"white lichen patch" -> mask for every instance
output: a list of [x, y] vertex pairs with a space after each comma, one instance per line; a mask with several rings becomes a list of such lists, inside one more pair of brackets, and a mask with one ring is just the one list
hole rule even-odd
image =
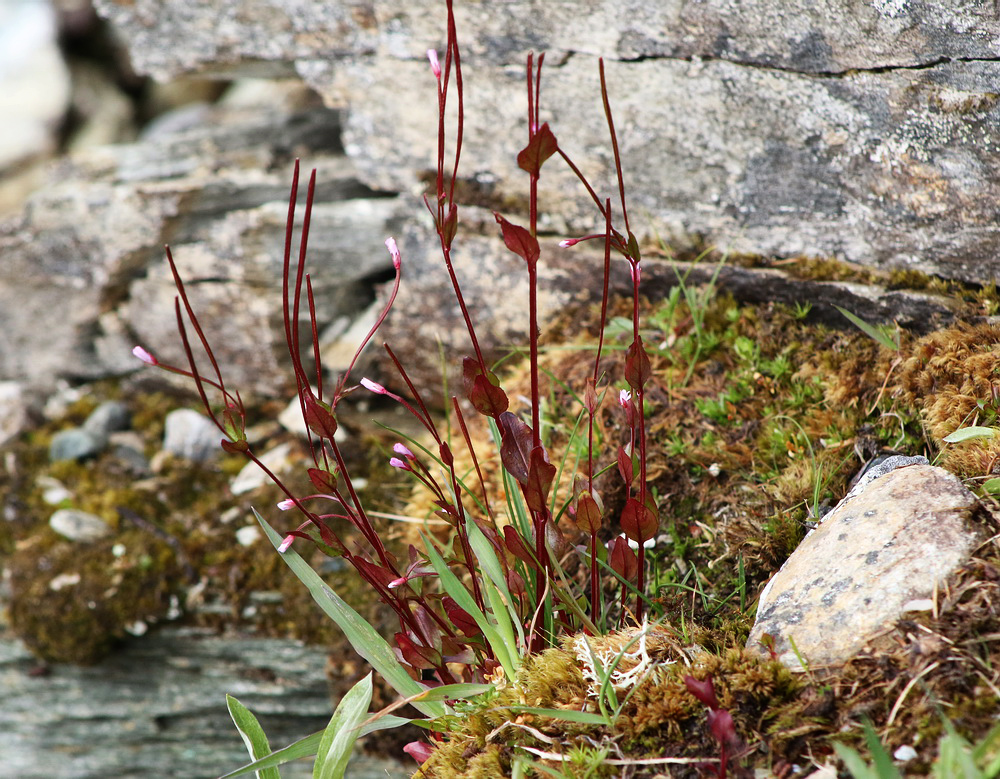
[[[648, 622], [644, 622], [635, 634], [622, 633], [620, 641], [601, 647], [594, 647], [585, 635], [581, 633], [573, 640], [571, 645], [588, 685], [589, 697], [596, 698], [600, 695], [606, 679], [610, 677], [610, 683], [616, 692], [626, 692], [641, 683], [654, 665], [654, 661], [648, 651], [647, 640], [649, 632]], [[671, 664], [675, 661], [658, 660], [655, 664]]]

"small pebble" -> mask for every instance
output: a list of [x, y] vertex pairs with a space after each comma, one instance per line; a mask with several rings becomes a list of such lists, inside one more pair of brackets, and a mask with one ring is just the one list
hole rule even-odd
[[79, 461], [95, 456], [106, 446], [106, 439], [87, 430], [80, 428], [69, 428], [54, 435], [50, 444], [49, 453], [49, 458], [51, 462], [74, 460]]
[[261, 536], [261, 532], [259, 527], [255, 525], [250, 525], [239, 528], [236, 532], [236, 539], [241, 546], [250, 547], [260, 540]]
[[64, 573], [58, 575], [51, 580], [49, 584], [49, 589], [53, 591], [59, 591], [64, 588], [77, 585], [81, 581], [81, 577], [79, 573]]
[[59, 509], [50, 516], [49, 525], [56, 532], [72, 541], [87, 542], [97, 541], [106, 537], [112, 533], [112, 528], [101, 518], [89, 513], [75, 509]]
[[912, 746], [908, 745], [903, 745], [896, 750], [893, 754], [894, 758], [899, 761], [904, 762], [910, 761], [918, 756], [918, 754]]
[[191, 409], [179, 409], [169, 413], [166, 417], [163, 450], [180, 457], [199, 462], [206, 462], [216, 458], [221, 450], [220, 442], [224, 436], [216, 425], [204, 415]]
[[82, 426], [84, 430], [100, 436], [107, 436], [112, 433], [127, 430], [131, 424], [131, 415], [126, 405], [119, 401], [106, 401], [97, 407], [88, 417]]
[[36, 485], [42, 489], [42, 500], [47, 504], [53, 506], [58, 506], [67, 501], [71, 501], [73, 497], [73, 493], [60, 481], [50, 476], [42, 475], [36, 479]]
[[[248, 462], [237, 475], [232, 482], [230, 488], [234, 495], [243, 494], [272, 483], [270, 479], [256, 463]], [[291, 447], [290, 443], [283, 443], [266, 452], [260, 456], [260, 461], [275, 475], [280, 475], [288, 470], [291, 464], [290, 457]]]

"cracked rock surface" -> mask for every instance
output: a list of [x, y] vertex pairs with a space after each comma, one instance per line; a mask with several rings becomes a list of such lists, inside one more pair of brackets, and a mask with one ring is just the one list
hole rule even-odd
[[[594, 182], [608, 182], [611, 169], [598, 89], [596, 56], [604, 56], [633, 205], [676, 241], [699, 234], [720, 245], [764, 254], [836, 256], [870, 265], [909, 267], [967, 281], [988, 281], [1000, 272], [1000, 241], [990, 205], [1000, 193], [997, 38], [1000, 24], [995, 9], [943, 2], [758, 0], [735, 5], [719, 0], [697, 3], [607, 0], [575, 3], [457, 4], [467, 81], [466, 174], [479, 189], [497, 200], [521, 193], [525, 185], [513, 162], [523, 131], [523, 62], [528, 50], [550, 52], [543, 90], [543, 116]], [[159, 79], [184, 73], [298, 74], [331, 105], [346, 106], [345, 145], [368, 185], [395, 191], [414, 190], [433, 159], [435, 100], [423, 52], [442, 45], [443, 4], [434, 0], [305, 5], [289, 0], [263, 0], [250, 6], [233, 0], [208, 0], [165, 7], [153, 0], [97, 0], [98, 9], [129, 42], [136, 68]], [[552, 163], [542, 178], [543, 224], [553, 230], [590, 230], [593, 220], [587, 200]]]

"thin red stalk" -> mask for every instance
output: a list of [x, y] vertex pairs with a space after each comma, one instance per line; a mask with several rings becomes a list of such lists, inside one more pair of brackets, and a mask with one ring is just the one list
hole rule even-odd
[[309, 274], [307, 274], [305, 278], [311, 330], [311, 335], [313, 350], [313, 357], [316, 375], [316, 395], [318, 400], [322, 402], [323, 396], [323, 384], [318, 325], [314, 295]]
[[382, 344], [401, 377], [405, 382], [410, 393], [419, 407], [419, 412], [400, 398], [399, 400], [433, 437], [436, 443], [441, 444], [442, 441], [430, 414], [419, 393], [409, 377], [401, 363], [388, 344]]
[[603, 58], [599, 58], [599, 67], [602, 99], [611, 137], [618, 183], [620, 199], [625, 227], [627, 237], [631, 235], [626, 205], [624, 184], [620, 153], [608, 93]]
[[180, 301], [175, 296], [175, 314], [184, 350], [188, 358], [191, 369], [191, 374], [194, 379], [199, 396], [208, 415], [216, 426], [228, 437], [230, 433], [218, 420], [212, 408], [204, 388], [203, 380], [198, 370], [181, 313]]
[[448, 29], [449, 51], [453, 51], [454, 57], [456, 85], [458, 104], [458, 112], [456, 134], [456, 144], [455, 159], [450, 183], [448, 199], [449, 204], [454, 202], [454, 190], [457, 179], [464, 132], [464, 96], [459, 47], [452, 0], [448, 0], [447, 4], [448, 16]]
[[362, 352], [386, 319], [393, 305], [399, 290], [401, 281], [401, 267], [395, 271], [394, 285], [386, 304], [375, 322], [357, 348], [348, 367], [341, 376], [338, 382], [335, 398], [339, 398], [340, 394], [356, 364]]
[[[223, 396], [226, 406], [230, 405], [230, 400], [236, 401], [226, 389], [220, 370], [210, 345], [203, 331], [187, 296], [185, 287], [182, 281], [171, 253], [170, 247], [166, 245], [165, 250], [168, 262], [179, 296], [189, 320], [199, 338], [205, 352], [209, 359], [217, 378], [217, 385]], [[185, 335], [183, 335], [185, 348], [192, 368], [192, 372], [197, 382], [204, 381], [198, 373], [194, 360], [192, 351]], [[178, 324], [183, 328], [180, 314], [179, 305], [175, 305]], [[210, 414], [210, 407], [205, 398], [204, 391], [199, 388]]]
[[487, 490], [485, 486], [485, 482], [475, 450], [463, 415], [457, 397], [452, 396], [452, 405], [462, 433], [475, 468], [481, 487], [484, 509], [487, 516], [496, 529], [494, 517], [490, 505]]

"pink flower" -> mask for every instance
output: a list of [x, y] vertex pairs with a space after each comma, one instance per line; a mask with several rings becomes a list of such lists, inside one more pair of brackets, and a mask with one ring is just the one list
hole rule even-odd
[[149, 365], [154, 366], [158, 365], [158, 361], [150, 353], [140, 346], [135, 346], [132, 351], [132, 354], [141, 361]]
[[387, 390], [381, 385], [367, 378], [363, 378], [359, 381], [361, 385], [370, 391], [377, 394], [383, 395], [387, 394]]
[[415, 456], [411, 450], [402, 443], [396, 443], [393, 447], [393, 451], [409, 460], [416, 460]]
[[406, 471], [410, 471], [412, 470], [408, 463], [404, 460], [394, 457], [389, 460], [389, 465], [395, 468]]
[[565, 239], [560, 241], [558, 245], [562, 248], [567, 248], [573, 246], [579, 241], [575, 239]]
[[619, 396], [619, 403], [623, 408], [627, 409], [631, 401], [631, 395], [630, 391], [626, 389], [621, 389]]
[[291, 509], [296, 505], [292, 499], [286, 499], [277, 503], [277, 508], [282, 511], [286, 511]]
[[283, 553], [287, 552], [292, 543], [294, 539], [293, 535], [290, 534], [285, 537], [281, 543], [278, 548], [279, 553]]
[[390, 237], [386, 239], [385, 244], [391, 255], [393, 264], [395, 270], [399, 270], [401, 265], [401, 256], [394, 238]]
[[427, 49], [427, 55], [433, 75], [440, 80], [441, 74], [441, 69], [437, 52], [433, 49]]

